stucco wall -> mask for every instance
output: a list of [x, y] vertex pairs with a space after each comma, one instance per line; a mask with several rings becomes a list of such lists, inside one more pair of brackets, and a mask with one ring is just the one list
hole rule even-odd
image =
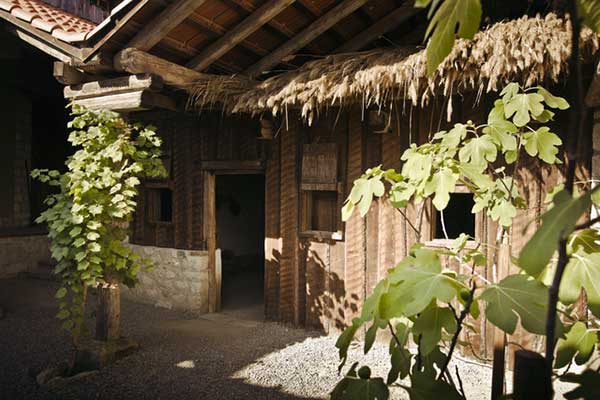
[[50, 263], [51, 259], [49, 247], [50, 243], [46, 235], [35, 235], [33, 236], [24, 236], [0, 237], [0, 279], [13, 277], [20, 273], [34, 271], [40, 262]]
[[139, 275], [139, 284], [133, 289], [123, 288], [123, 295], [133, 300], [155, 305], [161, 307], [208, 312], [208, 255], [206, 251], [193, 251], [137, 245], [129, 245], [140, 255], [152, 260], [157, 264], [149, 271], [140, 270]]

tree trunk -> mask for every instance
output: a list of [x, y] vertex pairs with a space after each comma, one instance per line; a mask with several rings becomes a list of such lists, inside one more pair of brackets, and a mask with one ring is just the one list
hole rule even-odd
[[515, 352], [514, 371], [514, 382], [513, 389], [514, 395], [514, 400], [530, 400], [534, 399], [545, 400], [551, 400], [553, 394], [548, 392], [548, 388], [552, 386], [547, 382], [546, 367], [546, 363], [544, 357], [535, 352], [526, 350], [519, 350]]
[[98, 285], [96, 317], [96, 340], [105, 341], [115, 340], [119, 338], [120, 320], [120, 289], [117, 280], [107, 279], [107, 283]]

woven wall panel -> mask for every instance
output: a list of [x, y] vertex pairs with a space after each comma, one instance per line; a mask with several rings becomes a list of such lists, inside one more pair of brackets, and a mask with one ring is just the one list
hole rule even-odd
[[266, 189], [265, 196], [265, 265], [265, 314], [268, 319], [279, 319], [280, 293], [280, 272], [281, 246], [280, 221], [280, 139], [275, 139], [271, 144], [270, 154], [271, 156], [267, 161], [265, 180]]
[[326, 293], [327, 277], [329, 273], [330, 257], [330, 245], [326, 243], [321, 243], [308, 240], [305, 243], [306, 251], [306, 325], [314, 328], [327, 330], [329, 320], [328, 315], [329, 307], [328, 298]]
[[326, 283], [327, 297], [326, 303], [328, 307], [324, 312], [328, 320], [327, 332], [331, 334], [336, 334], [341, 332], [346, 326], [346, 315], [349, 314], [346, 303], [345, 260], [345, 242], [337, 242], [330, 245], [329, 252], [329, 272]]
[[280, 266], [280, 318], [287, 322], [295, 322], [296, 312], [297, 291], [299, 290], [298, 273], [298, 240], [297, 236], [298, 210], [299, 205], [298, 196], [297, 171], [297, 161], [298, 133], [293, 125], [289, 131], [284, 132], [281, 136], [281, 160], [280, 189], [281, 197], [280, 226], [282, 242], [282, 248]]
[[[346, 292], [345, 307], [347, 312], [345, 316], [347, 324], [351, 323], [352, 318], [357, 315], [365, 297], [366, 277], [366, 228], [364, 220], [356, 211], [346, 223], [345, 242], [345, 286]], [[352, 182], [362, 174], [364, 166], [364, 135], [362, 123], [360, 120], [360, 114], [349, 113], [349, 135], [347, 169], [347, 182]]]

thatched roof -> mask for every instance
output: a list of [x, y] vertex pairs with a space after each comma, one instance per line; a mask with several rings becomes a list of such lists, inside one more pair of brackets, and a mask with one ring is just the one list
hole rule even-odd
[[[384, 107], [399, 99], [410, 101], [414, 105], [425, 105], [435, 95], [446, 96], [461, 92], [475, 92], [479, 94], [500, 89], [509, 82], [518, 81], [528, 86], [543, 82], [556, 82], [567, 69], [570, 54], [571, 26], [569, 22], [553, 14], [542, 17], [523, 17], [517, 20], [497, 23], [478, 33], [473, 40], [458, 40], [452, 52], [431, 77], [426, 75], [426, 54], [424, 50], [384, 49], [355, 54], [335, 55], [305, 64], [300, 69], [273, 77], [242, 93], [227, 97], [226, 93], [218, 94], [212, 93], [209, 97], [225, 99], [225, 107], [230, 112], [262, 113], [267, 112], [277, 114], [289, 108], [300, 108], [303, 116], [310, 122], [316, 113], [323, 108], [353, 103]], [[584, 29], [581, 36], [582, 57], [590, 61], [599, 48], [599, 38], [590, 29]], [[208, 95], [199, 90], [195, 99], [196, 106], [204, 106]]]

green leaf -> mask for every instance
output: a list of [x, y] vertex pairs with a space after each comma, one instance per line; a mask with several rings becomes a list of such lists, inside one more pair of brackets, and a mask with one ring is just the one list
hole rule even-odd
[[600, 373], [591, 369], [587, 369], [581, 374], [570, 373], [560, 377], [560, 381], [579, 385], [576, 388], [564, 394], [564, 398], [568, 400], [584, 399], [585, 400], [596, 400], [600, 398]]
[[546, 88], [538, 87], [538, 93], [543, 97], [544, 101], [549, 107], [562, 110], [565, 110], [569, 108], [569, 104], [564, 98], [555, 96], [545, 89]]
[[367, 354], [372, 347], [375, 341], [377, 332], [379, 328], [379, 322], [376, 318], [375, 320], [367, 331], [365, 335], [364, 346], [364, 354]]
[[573, 230], [578, 220], [591, 206], [590, 193], [587, 193], [578, 198], [573, 198], [566, 191], [562, 191], [554, 196], [554, 207], [542, 215], [542, 225], [524, 247], [519, 255], [518, 264], [525, 271], [532, 276], [539, 276], [549, 262], [552, 256], [557, 249], [559, 241], [563, 238], [567, 237]]
[[454, 191], [460, 174], [453, 173], [449, 168], [444, 168], [435, 174], [434, 174], [430, 183], [434, 188], [435, 195], [433, 201], [432, 201], [437, 210], [441, 210], [445, 209], [450, 199], [450, 193]]
[[554, 133], [550, 132], [549, 128], [544, 126], [539, 128], [533, 132], [528, 132], [522, 136], [525, 142], [524, 146], [526, 151], [530, 156], [534, 157], [538, 156], [540, 159], [549, 164], [560, 162], [556, 155], [558, 152], [558, 146], [562, 144], [562, 140]]
[[82, 228], [78, 226], [75, 226], [69, 233], [70, 237], [74, 238], [75, 237], [79, 235], [82, 231]]
[[427, 47], [427, 69], [428, 75], [431, 75], [444, 60], [453, 48], [456, 32], [460, 38], [472, 39], [479, 27], [481, 19], [482, 11], [480, 0], [447, 0], [442, 2], [437, 11], [431, 20], [426, 32], [426, 37], [431, 37]]
[[59, 311], [59, 312], [56, 316], [57, 319], [63, 320], [67, 318], [71, 315], [69, 311], [67, 309], [63, 309]]
[[596, 330], [588, 330], [585, 324], [581, 322], [576, 322], [566, 334], [566, 337], [558, 340], [557, 347], [557, 353], [555, 365], [555, 368], [561, 368], [567, 366], [573, 359], [577, 365], [582, 365], [588, 361], [593, 353], [598, 336]]
[[347, 359], [347, 352], [350, 345], [358, 329], [362, 324], [362, 320], [358, 318], [354, 318], [351, 326], [347, 327], [343, 332], [338, 338], [335, 345], [339, 350], [339, 355], [341, 362], [338, 368], [338, 371], [341, 371]]
[[536, 116], [540, 115], [545, 110], [542, 102], [545, 98], [541, 95], [536, 93], [521, 93], [515, 95], [508, 101], [505, 100], [505, 104], [504, 108], [505, 112], [505, 116], [507, 119], [512, 117], [513, 123], [518, 127], [523, 127], [529, 123], [531, 119], [531, 115]]
[[455, 124], [451, 130], [447, 132], [440, 132], [434, 136], [434, 139], [441, 139], [441, 145], [448, 149], [454, 149], [458, 147], [458, 146], [467, 135], [467, 129], [466, 125], [462, 124]]
[[479, 297], [486, 302], [486, 316], [491, 323], [509, 334], [513, 334], [520, 316], [521, 325], [529, 332], [541, 335], [545, 333], [545, 322], [548, 297], [547, 289], [542, 283], [524, 275], [511, 275], [496, 284], [488, 286]]
[[389, 390], [382, 378], [372, 378], [366, 379], [350, 376], [346, 376], [343, 380], [338, 383], [331, 393], [330, 398], [332, 400], [387, 400], [389, 397]]
[[57, 299], [61, 299], [65, 297], [67, 293], [67, 289], [63, 287], [56, 292], [55, 297]]
[[418, 372], [411, 375], [411, 386], [409, 390], [410, 400], [464, 400], [464, 397], [457, 392], [452, 386], [443, 380], [432, 378], [428, 373]]
[[351, 201], [347, 200], [344, 205], [342, 209], [342, 221], [346, 222], [347, 221], [349, 220], [354, 210], [354, 205]]
[[97, 232], [89, 232], [86, 236], [87, 239], [91, 241], [93, 241], [97, 240], [100, 236]]
[[387, 384], [389, 385], [393, 383], [399, 379], [397, 378], [403, 379], [409, 374], [411, 365], [412, 355], [405, 347], [398, 347], [395, 342], [392, 346], [390, 358], [391, 366], [390, 370], [387, 377]]
[[[448, 274], [443, 273], [438, 253], [435, 251], [423, 248], [414, 250], [415, 257], [407, 257], [393, 269], [389, 272], [390, 287], [387, 294], [382, 295], [380, 306], [381, 315], [388, 315], [401, 316], [396, 314], [400, 311], [407, 316], [415, 315], [421, 312], [436, 299], [445, 302], [450, 302], [464, 286], [464, 285]], [[386, 303], [386, 296], [390, 296]]]
[[459, 151], [459, 158], [462, 163], [470, 163], [477, 167], [479, 171], [483, 171], [487, 166], [488, 162], [495, 162], [497, 155], [497, 149], [490, 137], [488, 135], [472, 139], [465, 144]]
[[578, 300], [581, 293], [581, 288], [584, 288], [586, 292], [586, 304], [595, 316], [600, 316], [600, 253], [593, 253], [589, 254], [582, 250], [572, 254], [565, 269], [559, 291], [559, 299], [566, 304], [573, 304]]
[[586, 253], [591, 253], [600, 252], [600, 233], [596, 229], [588, 228], [573, 233], [570, 237], [567, 246], [568, 254], [572, 254], [577, 252], [581, 250]]
[[513, 218], [517, 215], [517, 211], [514, 205], [508, 201], [502, 201], [499, 203], [490, 210], [490, 215], [494, 221], [499, 221], [501, 225], [505, 227], [509, 227], [512, 223]]
[[427, 355], [434, 350], [441, 340], [442, 336], [442, 329], [451, 334], [455, 332], [457, 327], [454, 313], [447, 307], [442, 308], [432, 304], [418, 316], [413, 326], [413, 335], [421, 335], [421, 340], [420, 342], [422, 354]]

